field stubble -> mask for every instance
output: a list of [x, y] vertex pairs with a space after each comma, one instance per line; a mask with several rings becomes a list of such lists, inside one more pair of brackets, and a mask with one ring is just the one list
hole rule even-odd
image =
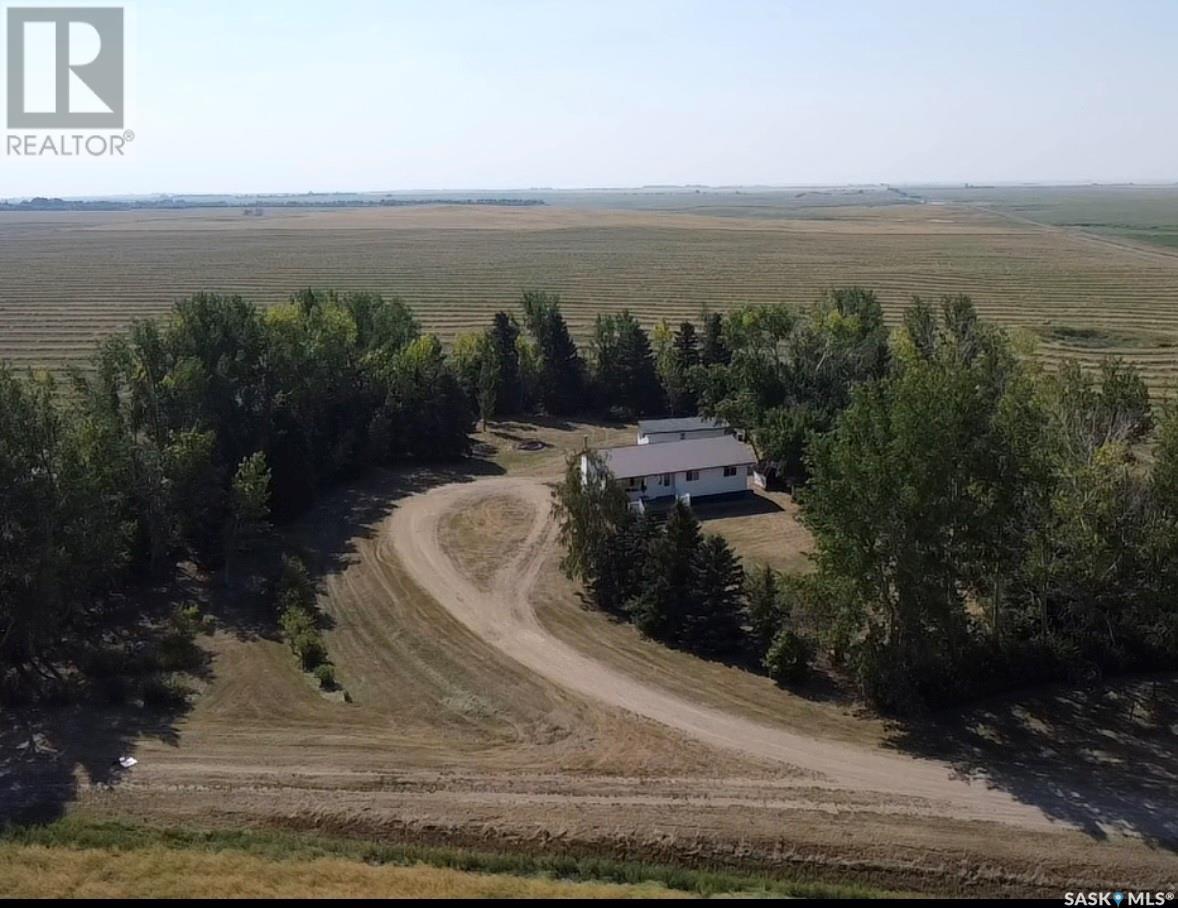
[[[932, 205], [835, 206], [773, 217], [707, 214], [708, 210], [622, 210], [552, 206], [506, 209], [441, 206], [401, 209], [279, 211], [248, 220], [231, 210], [92, 213], [0, 213], [0, 355], [18, 364], [57, 369], [86, 358], [95, 338], [123, 327], [135, 318], [162, 314], [177, 300], [200, 289], [239, 293], [264, 305], [278, 302], [300, 287], [373, 290], [402, 297], [416, 308], [425, 327], [446, 339], [485, 326], [494, 310], [514, 307], [522, 288], [560, 292], [572, 329], [584, 338], [596, 313], [628, 307], [647, 323], [696, 317], [704, 305], [719, 311], [741, 303], [808, 302], [827, 286], [858, 284], [878, 290], [893, 321], [912, 295], [971, 294], [984, 315], [1006, 325], [1024, 325], [1046, 335], [1040, 351], [1048, 365], [1071, 352], [1089, 361], [1108, 351], [1139, 364], [1154, 390], [1162, 390], [1178, 371], [1178, 347], [1159, 345], [1157, 337], [1178, 339], [1178, 256], [1156, 248], [1110, 244], [1083, 233], [1018, 221], [973, 206]], [[1116, 335], [1108, 345], [1067, 343], [1070, 329], [1107, 329]]]

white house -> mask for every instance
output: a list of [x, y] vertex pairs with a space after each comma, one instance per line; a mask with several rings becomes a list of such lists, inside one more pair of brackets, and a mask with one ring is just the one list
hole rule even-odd
[[728, 425], [719, 420], [703, 417], [685, 417], [650, 420], [642, 420], [638, 421], [637, 444], [642, 445], [706, 438], [719, 437], [733, 432]]
[[[632, 504], [637, 510], [645, 510], [647, 506], [683, 499], [689, 503], [694, 500], [743, 492], [748, 490], [756, 459], [751, 448], [733, 436], [725, 434], [713, 437], [602, 449], [600, 453], [611, 476], [625, 489]], [[588, 457], [582, 456], [581, 466], [583, 478], [587, 478], [589, 468]]]

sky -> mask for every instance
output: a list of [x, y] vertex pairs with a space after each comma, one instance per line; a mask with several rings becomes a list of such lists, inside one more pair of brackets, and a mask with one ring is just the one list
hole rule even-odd
[[610, 187], [656, 184], [771, 185], [1073, 181], [1172, 181], [1178, 178], [1178, 1], [860, 2], [593, 0], [384, 0], [194, 0], [142, 0], [128, 5], [128, 126], [136, 134], [122, 158], [18, 158], [0, 153], [0, 197], [153, 193], [350, 191]]

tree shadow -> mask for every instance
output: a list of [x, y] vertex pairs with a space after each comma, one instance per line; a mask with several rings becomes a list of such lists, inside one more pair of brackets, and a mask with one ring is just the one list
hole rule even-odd
[[780, 504], [767, 497], [755, 493], [750, 490], [722, 496], [713, 496], [692, 502], [692, 511], [702, 523], [712, 520], [777, 513], [785, 510]]
[[[533, 432], [538, 429], [544, 429], [564, 431], [570, 431], [578, 426], [562, 417], [554, 417], [538, 415], [530, 415], [491, 421], [493, 435], [500, 432], [510, 433]], [[589, 425], [593, 424], [592, 420], [582, 423]], [[618, 425], [615, 423], [603, 423], [603, 425]]]
[[[117, 706], [78, 701], [66, 706], [0, 707], [0, 825], [53, 821], [63, 816], [69, 803], [77, 799], [81, 785], [113, 786], [134, 775], [135, 768], [124, 769], [117, 758], [134, 755], [138, 740], [153, 739], [177, 746], [180, 738], [178, 723], [191, 707], [186, 698], [166, 707], [133, 703]], [[281, 529], [281, 542], [304, 546], [312, 575], [316, 580], [345, 568], [357, 555], [357, 542], [377, 535], [384, 520], [404, 497], [439, 485], [503, 473], [501, 466], [473, 457], [452, 464], [376, 470], [352, 484], [329, 491], [305, 516]], [[172, 584], [136, 590], [126, 596], [124, 606], [166, 614], [166, 610], [187, 602], [198, 602], [223, 630], [245, 639], [277, 635], [276, 617], [258, 585], [259, 577], [271, 576], [285, 545], [276, 545], [271, 552], [238, 567], [239, 582], [227, 589], [217, 575], [186, 566]], [[191, 676], [208, 680], [213, 674], [207, 652], [182, 670]], [[158, 643], [156, 632], [139, 629], [136, 647], [145, 649]]]
[[4, 710], [0, 727], [0, 827], [11, 824], [52, 822], [64, 815], [67, 805], [78, 797], [80, 784], [111, 786], [134, 774], [134, 768], [124, 769], [118, 762], [118, 757], [134, 755], [137, 740], [150, 737], [175, 746], [179, 739], [176, 722], [190, 708], [185, 703], [166, 709], [137, 706], [97, 709], [91, 704], [82, 703], [68, 707]]
[[[318, 583], [328, 575], [339, 573], [360, 556], [356, 547], [360, 541], [375, 538], [381, 526], [401, 499], [447, 483], [470, 481], [481, 476], [500, 475], [505, 471], [492, 461], [476, 456], [441, 464], [375, 468], [348, 482], [326, 490], [304, 514], [281, 526], [274, 545], [239, 560], [237, 581], [228, 588], [211, 574], [205, 596], [206, 607], [223, 629], [243, 640], [263, 639], [278, 640], [281, 635], [269, 585], [271, 579], [281, 575], [283, 555], [296, 553], [302, 557], [312, 578]], [[321, 611], [317, 619], [324, 630], [333, 627], [332, 617]]]
[[1002, 697], [976, 707], [961, 715], [940, 714], [895, 725], [889, 746], [905, 752], [949, 763], [962, 777], [976, 778], [1042, 810], [1047, 816], [1074, 825], [1096, 840], [1117, 832], [1139, 836], [1154, 847], [1178, 852], [1178, 676], [1154, 676], [1126, 680], [1089, 690], [1066, 689], [1056, 686], [1032, 695]]
[[473, 457], [447, 464], [411, 466], [393, 469], [378, 469], [356, 482], [328, 493], [305, 515], [284, 529], [284, 537], [302, 551], [312, 577], [319, 581], [327, 576], [340, 573], [359, 558], [358, 542], [375, 539], [384, 523], [403, 499], [442, 485], [504, 474], [504, 469], [491, 461]]

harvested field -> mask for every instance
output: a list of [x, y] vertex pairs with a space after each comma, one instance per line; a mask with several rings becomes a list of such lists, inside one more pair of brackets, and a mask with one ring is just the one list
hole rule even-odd
[[0, 355], [18, 364], [58, 369], [87, 356], [95, 337], [124, 327], [131, 319], [162, 313], [177, 299], [201, 289], [235, 292], [268, 305], [305, 286], [374, 290], [401, 296], [417, 309], [426, 328], [446, 338], [484, 326], [495, 309], [514, 306], [522, 288], [543, 288], [560, 293], [573, 330], [584, 336], [596, 312], [628, 307], [646, 322], [696, 317], [704, 305], [720, 310], [740, 303], [809, 302], [825, 286], [859, 284], [878, 290], [892, 319], [914, 294], [970, 293], [988, 318], [1041, 331], [1051, 324], [1114, 332], [1111, 343], [1074, 348], [1049, 331], [1041, 346], [1046, 363], [1073, 353], [1090, 360], [1109, 351], [1139, 364], [1155, 391], [1167, 387], [1178, 366], [1178, 284], [1178, 256], [1165, 248], [1105, 239], [1086, 231], [1043, 225], [968, 204], [831, 205], [803, 208], [768, 198], [705, 197], [693, 208], [677, 196], [662, 209], [607, 209], [600, 200], [555, 196], [550, 205], [531, 208], [448, 206], [384, 209], [287, 210], [247, 219], [232, 210], [142, 211], [99, 213], [0, 213]]

